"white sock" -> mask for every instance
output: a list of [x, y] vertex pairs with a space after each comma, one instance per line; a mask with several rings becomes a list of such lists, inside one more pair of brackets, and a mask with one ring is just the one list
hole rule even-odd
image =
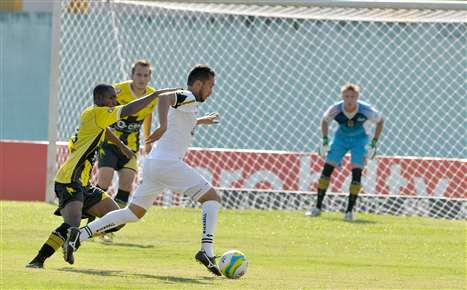
[[201, 250], [204, 250], [209, 257], [214, 257], [213, 241], [214, 243], [214, 235], [218, 217], [218, 213], [220, 206], [221, 206], [219, 202], [212, 200], [202, 203], [202, 219], [203, 233], [201, 241]]
[[103, 231], [111, 229], [120, 225], [125, 224], [131, 222], [135, 222], [139, 220], [137, 216], [127, 207], [125, 208], [109, 212], [101, 218], [90, 223], [84, 227], [80, 228], [80, 242], [88, 239], [97, 233], [103, 232]]

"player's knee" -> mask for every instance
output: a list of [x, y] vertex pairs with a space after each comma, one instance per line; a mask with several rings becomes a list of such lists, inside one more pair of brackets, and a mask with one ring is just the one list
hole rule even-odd
[[363, 171], [362, 168], [354, 167], [356, 168], [352, 168], [352, 183], [361, 183], [362, 171]]
[[118, 173], [119, 177], [119, 189], [125, 190], [126, 191], [131, 192], [133, 188], [133, 184], [136, 176], [136, 172], [134, 170], [126, 168], [122, 168]]
[[205, 194], [201, 196], [198, 200], [201, 203], [203, 203], [207, 201], [216, 201], [220, 203], [222, 201], [220, 196], [216, 191], [215, 189], [211, 187]]
[[214, 200], [220, 203], [222, 202], [222, 199], [218, 192], [213, 189], [214, 193], [214, 195], [213, 200]]
[[352, 195], [358, 195], [360, 192], [362, 188], [361, 180], [362, 174], [362, 168], [361, 168], [356, 167], [352, 168], [352, 180], [349, 189], [349, 193]]
[[83, 204], [82, 201], [72, 201], [67, 204], [60, 211], [60, 212], [64, 220], [64, 222], [72, 227], [79, 227], [81, 221], [82, 209]]
[[326, 162], [323, 168], [322, 173], [318, 181], [318, 189], [322, 191], [326, 191], [329, 186], [332, 173], [335, 167], [331, 164]]
[[329, 180], [332, 174], [335, 167], [331, 164], [329, 163], [325, 163], [325, 164], [322, 171], [321, 177], [327, 178]]
[[109, 167], [101, 167], [100, 169], [99, 167], [98, 180], [98, 187], [102, 188], [106, 188], [106, 189], [111, 185], [113, 177], [113, 173], [114, 169]]

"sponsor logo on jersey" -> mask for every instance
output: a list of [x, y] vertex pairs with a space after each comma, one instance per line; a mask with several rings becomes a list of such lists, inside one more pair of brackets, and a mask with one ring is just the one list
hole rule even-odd
[[142, 123], [143, 122], [128, 122], [124, 120], [120, 120], [116, 122], [112, 127], [120, 131], [129, 132], [137, 132], [140, 130]]

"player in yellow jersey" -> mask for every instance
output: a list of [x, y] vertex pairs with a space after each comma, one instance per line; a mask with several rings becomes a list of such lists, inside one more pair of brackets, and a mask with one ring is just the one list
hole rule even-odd
[[[137, 172], [137, 157], [139, 149], [141, 127], [144, 123], [144, 137], [147, 138], [151, 132], [152, 114], [154, 108], [157, 104], [157, 98], [151, 104], [144, 109], [134, 114], [121, 119], [111, 126], [112, 133], [120, 139], [116, 142], [111, 140], [105, 139], [100, 146], [98, 157], [98, 175], [97, 186], [106, 192], [111, 185], [113, 179], [114, 171], [118, 171], [118, 187], [114, 199], [121, 208], [125, 206], [132, 191], [133, 185]], [[131, 79], [126, 81], [114, 84], [117, 95], [117, 105], [123, 105], [156, 91], [151, 87], [147, 85], [151, 79], [152, 65], [146, 60], [142, 59], [134, 62], [131, 68]], [[122, 142], [135, 153], [130, 157], [123, 153], [118, 147], [118, 142]], [[106, 243], [112, 242], [113, 234], [105, 234], [100, 237]], [[148, 154], [151, 148], [147, 143], [143, 150], [144, 154]], [[95, 217], [89, 217], [88, 222], [94, 221]]]
[[[155, 99], [144, 109], [136, 113], [121, 119], [111, 126], [112, 132], [135, 153], [131, 159], [121, 152], [115, 142], [108, 140], [104, 140], [99, 150], [98, 165], [99, 169], [98, 174], [98, 187], [104, 190], [108, 189], [112, 182], [114, 171], [117, 171], [119, 179], [118, 190], [114, 198], [121, 208], [125, 206], [131, 193], [133, 185], [137, 172], [137, 155], [139, 150], [140, 138], [140, 128], [144, 123], [144, 137], [147, 138], [151, 132], [152, 113], [154, 108], [157, 104], [157, 99]], [[132, 65], [131, 72], [131, 80], [125, 81], [114, 85], [117, 95], [117, 104], [122, 105], [126, 104], [145, 95], [150, 94], [156, 90], [148, 85], [151, 78], [152, 68], [150, 63], [146, 60], [138, 60]], [[151, 147], [146, 144], [143, 153], [149, 153]]]
[[[65, 222], [55, 230], [46, 242], [49, 246], [47, 251], [50, 255], [56, 250], [57, 246], [67, 241], [72, 244], [78, 239], [80, 221], [83, 215], [101, 216], [107, 212], [118, 209], [117, 204], [102, 190], [89, 184], [89, 179], [96, 151], [103, 138], [109, 138], [118, 144], [118, 139], [106, 128], [122, 118], [136, 113], [144, 109], [154, 101], [161, 93], [175, 91], [171, 89], [156, 91], [149, 95], [124, 105], [116, 106], [116, 91], [111, 85], [102, 84], [95, 87], [93, 92], [94, 106], [88, 107], [81, 113], [79, 126], [75, 135], [69, 141], [69, 154], [66, 161], [58, 171], [55, 178], [55, 192], [59, 200], [59, 211]], [[64, 246], [64, 259], [71, 264], [74, 263], [74, 256]], [[39, 268], [44, 265], [35, 259], [26, 266]], [[123, 146], [119, 148], [130, 158], [133, 153]]]

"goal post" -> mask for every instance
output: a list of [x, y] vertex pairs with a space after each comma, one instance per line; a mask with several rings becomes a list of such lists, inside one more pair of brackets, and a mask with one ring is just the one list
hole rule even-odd
[[49, 79], [48, 120], [48, 135], [47, 158], [47, 173], [46, 177], [47, 179], [45, 193], [45, 201], [51, 203], [55, 200], [54, 187], [54, 179], [57, 168], [56, 164], [57, 156], [57, 130], [58, 112], [60, 80], [59, 67], [60, 59], [59, 55], [60, 51], [60, 32], [61, 4], [59, 1], [55, 1], [53, 5], [52, 23], [51, 58]]
[[[339, 88], [348, 81], [359, 84], [362, 89], [361, 99], [374, 105], [386, 118], [385, 128], [379, 144], [377, 159], [369, 163], [364, 179], [364, 191], [358, 202], [358, 210], [380, 213], [421, 215], [450, 218], [466, 218], [466, 165], [465, 86], [467, 10], [457, 1], [435, 2], [396, 2], [382, 1], [379, 5], [358, 1], [295, 1], [286, 5], [274, 5], [273, 1], [256, 1], [252, 4], [137, 1], [68, 1], [61, 1], [57, 140], [65, 141], [76, 128], [79, 114], [85, 106], [92, 104], [91, 91], [98, 82], [112, 83], [128, 79], [130, 65], [135, 59], [146, 58], [155, 66], [151, 85], [158, 87], [185, 86], [187, 72], [196, 63], [207, 63], [216, 70], [217, 79], [212, 98], [201, 106], [201, 114], [217, 110], [221, 116], [221, 125], [197, 128], [192, 149], [186, 161], [201, 171], [224, 194], [226, 206], [235, 207], [238, 200], [252, 207], [303, 210], [315, 201], [315, 184], [324, 161], [315, 154], [320, 139], [319, 121], [325, 109], [340, 99]], [[350, 173], [346, 157], [343, 167], [334, 173], [330, 195], [325, 206], [327, 210], [341, 210], [346, 200]]]

